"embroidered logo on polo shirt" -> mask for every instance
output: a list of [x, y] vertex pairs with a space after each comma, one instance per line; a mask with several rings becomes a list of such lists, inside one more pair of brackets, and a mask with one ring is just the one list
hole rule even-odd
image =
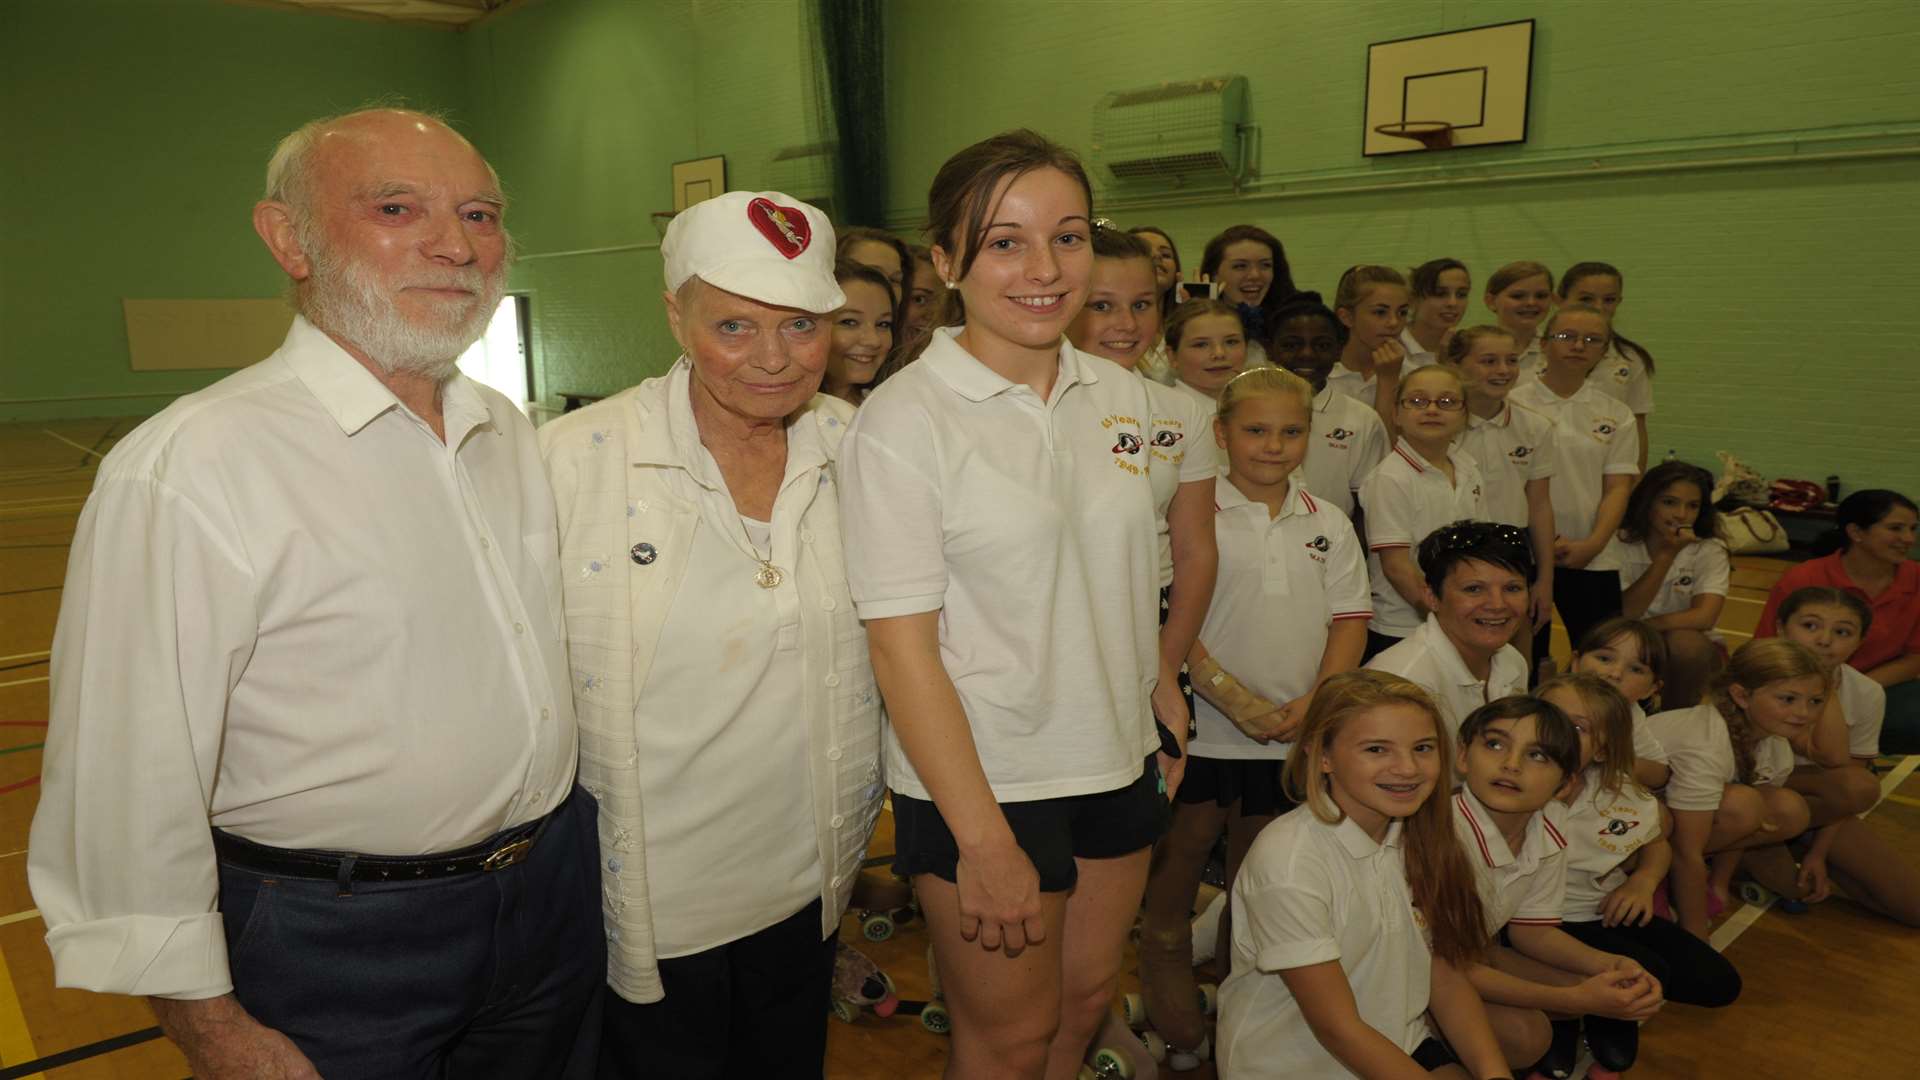
[[1125, 453], [1131, 455], [1139, 453], [1143, 444], [1141, 439], [1132, 432], [1123, 432], [1119, 435], [1119, 439], [1112, 450], [1113, 454]]
[[1607, 418], [1602, 418], [1595, 421], [1592, 431], [1593, 436], [1602, 442], [1610, 441], [1618, 429], [1614, 422]]
[[811, 240], [811, 228], [803, 212], [796, 208], [779, 206], [765, 198], [755, 198], [747, 205], [747, 215], [751, 224], [787, 259], [794, 259], [806, 250]]
[[1337, 426], [1327, 433], [1327, 437], [1329, 441], [1333, 441], [1337, 440], [1343, 442], [1352, 439], [1356, 433], [1347, 429]]
[[1184, 438], [1183, 433], [1163, 428], [1153, 433], [1152, 444], [1157, 447], [1172, 447]]
[[1533, 448], [1525, 446], [1516, 446], [1511, 449], [1509, 456], [1514, 462], [1521, 462], [1533, 453]]
[[1675, 586], [1679, 588], [1684, 588], [1690, 586], [1694, 583], [1694, 578], [1690, 575], [1684, 575], [1676, 579]]
[[1636, 820], [1625, 820], [1617, 818], [1611, 818], [1602, 828], [1602, 834], [1612, 836], [1622, 836], [1639, 827], [1640, 822]]
[[1628, 365], [1622, 365], [1613, 372], [1615, 380], [1623, 383], [1629, 380], [1632, 368]]

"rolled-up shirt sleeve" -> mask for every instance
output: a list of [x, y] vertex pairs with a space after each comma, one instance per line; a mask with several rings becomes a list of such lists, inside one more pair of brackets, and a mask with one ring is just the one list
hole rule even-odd
[[76, 529], [50, 664], [51, 706], [39, 805], [32, 825], [28, 863], [30, 889], [47, 926], [57, 986], [121, 994], [203, 999], [231, 991], [209, 818], [229, 695], [250, 658], [258, 630], [255, 579], [219, 516], [150, 475], [108, 475], [104, 468]]
[[[929, 472], [930, 461], [915, 460], [899, 448], [916, 442], [901, 433], [912, 424], [908, 417], [864, 413], [857, 417], [841, 447], [841, 515], [851, 596], [862, 619], [894, 618], [937, 610], [944, 606], [948, 583], [941, 495]], [[917, 443], [924, 448], [930, 440], [920, 439]]]

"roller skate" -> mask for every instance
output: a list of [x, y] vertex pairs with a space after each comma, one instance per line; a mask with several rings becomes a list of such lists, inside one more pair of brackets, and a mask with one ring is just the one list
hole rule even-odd
[[1164, 1060], [1167, 1053], [1166, 1043], [1150, 1032], [1144, 1037], [1136, 1036], [1114, 1013], [1109, 1012], [1093, 1042], [1091, 1051], [1078, 1074], [1079, 1080], [1155, 1080], [1158, 1075], [1157, 1062]]
[[865, 1009], [882, 1017], [892, 1016], [901, 1005], [893, 981], [873, 961], [858, 950], [841, 942], [836, 951], [830, 1010], [835, 1018], [848, 1023], [854, 1022]]
[[1533, 1066], [1526, 1080], [1569, 1080], [1577, 1063], [1579, 1045], [1580, 1023], [1578, 1019], [1551, 1020], [1552, 1039], [1547, 1054]]
[[877, 943], [890, 939], [898, 929], [916, 919], [919, 913], [915, 896], [909, 883], [891, 878], [882, 878], [864, 871], [858, 875], [852, 894], [851, 902], [856, 911], [862, 935], [865, 940]]
[[1151, 1026], [1169, 1045], [1167, 1062], [1174, 1071], [1188, 1071], [1210, 1055], [1206, 1019], [1216, 1010], [1216, 988], [1210, 983], [1197, 985], [1192, 967], [1191, 926], [1183, 924], [1169, 936], [1149, 929], [1143, 933], [1138, 949], [1142, 993], [1123, 995], [1122, 1012], [1128, 1026], [1139, 1032]]
[[930, 992], [930, 1000], [901, 999], [895, 1011], [900, 1015], [916, 1016], [924, 1029], [935, 1034], [950, 1034], [952, 1023], [950, 1014], [944, 1003], [944, 996], [940, 983], [932, 946], [929, 945], [927, 952]]

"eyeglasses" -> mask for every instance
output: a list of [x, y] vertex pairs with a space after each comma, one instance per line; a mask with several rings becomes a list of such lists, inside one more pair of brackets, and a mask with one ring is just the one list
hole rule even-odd
[[1609, 340], [1606, 336], [1598, 335], [1583, 335], [1570, 331], [1562, 331], [1549, 335], [1549, 339], [1567, 344], [1582, 343], [1588, 346], [1602, 346]]
[[1423, 410], [1431, 406], [1444, 411], [1458, 411], [1466, 405], [1463, 399], [1449, 395], [1432, 398], [1420, 395], [1416, 395], [1399, 399], [1399, 404], [1415, 410]]

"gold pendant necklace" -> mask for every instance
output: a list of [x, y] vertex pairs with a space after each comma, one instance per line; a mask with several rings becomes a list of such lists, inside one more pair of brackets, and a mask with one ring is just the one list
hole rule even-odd
[[784, 581], [784, 572], [779, 568], [773, 565], [770, 560], [759, 560], [760, 564], [755, 576], [755, 582], [761, 588], [770, 590], [779, 586]]

